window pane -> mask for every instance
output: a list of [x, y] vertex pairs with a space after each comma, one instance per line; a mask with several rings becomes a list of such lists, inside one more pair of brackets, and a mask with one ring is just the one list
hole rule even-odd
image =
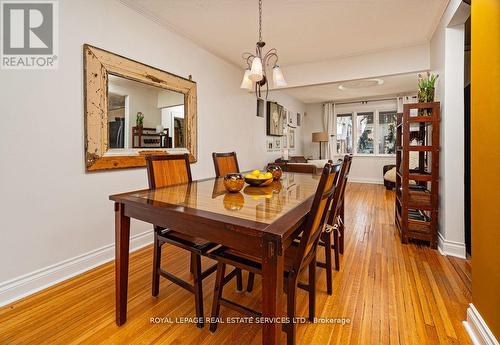
[[337, 153], [342, 154], [352, 153], [352, 141], [353, 143], [352, 136], [352, 114], [337, 114], [337, 120], [336, 124], [337, 128]]
[[373, 112], [364, 112], [362, 113], [357, 113], [357, 153], [366, 154], [374, 154], [374, 137], [373, 139], [374, 131], [374, 116]]
[[379, 112], [379, 129], [378, 133], [379, 139], [379, 154], [395, 154], [396, 130], [396, 111], [391, 111], [389, 112]]

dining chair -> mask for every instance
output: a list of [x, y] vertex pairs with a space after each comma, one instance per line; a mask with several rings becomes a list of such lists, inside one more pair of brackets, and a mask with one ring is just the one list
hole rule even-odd
[[346, 166], [346, 171], [343, 177], [344, 182], [343, 182], [339, 204], [340, 209], [337, 219], [339, 223], [339, 253], [342, 254], [344, 253], [344, 241], [345, 223], [344, 219], [345, 201], [344, 197], [351, 166], [352, 164], [353, 155], [349, 154], [344, 156], [344, 163]]
[[222, 177], [229, 173], [240, 173], [236, 152], [218, 153], [214, 152], [212, 155], [214, 163], [216, 177]]
[[[197, 319], [197, 327], [202, 328], [204, 324], [202, 280], [217, 270], [216, 263], [206, 270], [202, 272], [201, 263], [201, 255], [205, 255], [210, 250], [218, 245], [202, 239], [183, 234], [170, 229], [154, 225], [154, 247], [153, 264], [152, 287], [152, 295], [157, 298], [159, 291], [160, 275], [194, 294], [195, 300], [195, 307]], [[189, 193], [190, 184], [188, 184], [192, 179], [188, 154], [180, 154], [176, 155], [150, 155], [146, 156], [146, 160], [149, 188], [151, 190], [169, 186], [185, 187], [184, 193]], [[167, 243], [186, 250], [191, 253], [191, 272], [193, 276], [194, 283], [192, 284], [168, 272], [161, 267], [161, 259], [162, 245]]]
[[332, 258], [332, 250], [334, 254], [335, 270], [340, 271], [340, 259], [339, 255], [340, 251], [340, 243], [339, 239], [341, 235], [340, 230], [341, 226], [343, 226], [343, 221], [341, 218], [341, 213], [343, 209], [344, 195], [346, 185], [352, 159], [352, 155], [345, 155], [343, 160], [338, 160], [341, 162], [342, 166], [336, 182], [336, 187], [327, 221], [326, 224], [325, 229], [321, 235], [319, 245], [325, 248], [325, 262], [317, 261], [317, 266], [326, 269], [326, 278], [327, 292], [329, 295], [333, 295]]
[[[303, 234], [299, 243], [293, 242], [284, 252], [284, 289], [287, 294], [287, 315], [292, 321], [296, 314], [296, 303], [297, 287], [308, 291], [309, 299], [309, 320], [313, 321], [315, 313], [316, 252], [318, 240], [323, 230], [335, 189], [335, 180], [340, 168], [340, 164], [331, 164], [327, 163], [324, 168], [313, 201], [310, 211], [304, 221], [300, 226]], [[233, 278], [225, 275], [225, 269], [227, 264], [253, 273], [262, 275], [262, 263], [260, 258], [243, 253], [225, 246], [221, 246], [213, 251], [208, 255], [217, 261], [217, 272], [211, 316], [215, 322], [210, 324], [210, 332], [216, 332], [221, 305], [253, 317], [260, 317], [261, 313], [248, 308], [233, 301], [223, 298], [223, 287]], [[283, 325], [283, 329], [287, 334], [287, 344], [295, 344], [296, 338], [295, 324], [292, 322]], [[298, 276], [308, 267], [308, 284], [298, 282]]]

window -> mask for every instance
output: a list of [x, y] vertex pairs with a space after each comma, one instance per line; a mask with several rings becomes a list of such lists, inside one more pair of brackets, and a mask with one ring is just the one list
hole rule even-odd
[[379, 142], [379, 154], [395, 154], [396, 130], [396, 112], [392, 111], [385, 111], [383, 112], [379, 112], [378, 140]]
[[336, 123], [337, 133], [337, 153], [342, 154], [352, 153], [353, 140], [352, 135], [353, 128], [352, 123], [352, 114], [338, 114]]
[[359, 112], [356, 117], [357, 133], [357, 153], [362, 154], [374, 154], [374, 112]]

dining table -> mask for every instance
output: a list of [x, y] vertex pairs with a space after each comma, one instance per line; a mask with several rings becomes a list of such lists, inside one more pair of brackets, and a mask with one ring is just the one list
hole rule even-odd
[[148, 189], [118, 194], [108, 197], [114, 202], [115, 224], [115, 275], [116, 325], [123, 325], [127, 319], [127, 296], [129, 261], [130, 225], [131, 218], [143, 221], [160, 227], [172, 229], [178, 232], [232, 248], [247, 254], [260, 257], [262, 261], [262, 320], [262, 344], [279, 344], [281, 335], [283, 311], [282, 307], [284, 263], [284, 253], [287, 247], [291, 245], [311, 207], [313, 198], [320, 179], [320, 175], [300, 173], [283, 173], [282, 178], [264, 187], [245, 186], [240, 192], [233, 193], [225, 191], [223, 178], [209, 178], [156, 189]]

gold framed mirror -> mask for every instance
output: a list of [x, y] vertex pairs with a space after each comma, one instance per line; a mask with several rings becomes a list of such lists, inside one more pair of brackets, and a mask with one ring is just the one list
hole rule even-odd
[[197, 109], [196, 82], [158, 69], [93, 46], [85, 44], [83, 49], [84, 69], [85, 162], [87, 171], [142, 167], [146, 165], [144, 156], [150, 154], [189, 153], [191, 164], [197, 161]]

